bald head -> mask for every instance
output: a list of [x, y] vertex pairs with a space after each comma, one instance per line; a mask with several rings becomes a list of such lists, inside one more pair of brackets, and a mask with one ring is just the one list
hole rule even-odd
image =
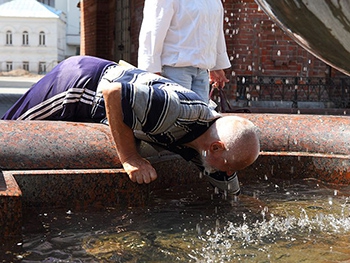
[[258, 128], [250, 121], [244, 118], [236, 116], [223, 116], [217, 120], [210, 128], [210, 137], [215, 147], [210, 147], [214, 150], [218, 148], [223, 149], [214, 153], [215, 158], [208, 160], [212, 166], [219, 170], [227, 172], [227, 173], [243, 169], [252, 164], [258, 157], [260, 150], [260, 146], [258, 132], [259, 134]]
[[243, 169], [252, 164], [257, 158], [259, 154], [260, 150], [260, 146], [258, 132], [258, 128], [250, 121], [244, 118], [236, 116], [224, 116], [216, 121], [217, 128], [217, 132], [220, 140], [224, 142], [226, 147], [226, 151], [223, 157], [228, 161], [232, 160], [236, 165], [236, 169], [239, 170]]

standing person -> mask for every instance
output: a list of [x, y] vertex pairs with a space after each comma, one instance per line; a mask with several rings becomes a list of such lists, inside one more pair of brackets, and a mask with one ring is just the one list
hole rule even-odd
[[138, 68], [151, 72], [160, 74], [165, 77], [174, 81], [184, 87], [192, 90], [198, 94], [205, 102], [209, 103], [209, 82], [218, 88], [223, 88], [228, 80], [223, 69], [231, 67], [227, 53], [223, 28], [224, 12], [221, 0], [145, 0], [142, 24], [139, 37], [138, 64]]
[[124, 169], [134, 183], [149, 183], [157, 178], [156, 172], [152, 165], [137, 152], [135, 138], [154, 144], [181, 155], [185, 160], [194, 162], [213, 185], [223, 191], [238, 194], [240, 190], [238, 179], [235, 171], [243, 169], [253, 163], [258, 156], [260, 147], [256, 127], [249, 120], [235, 116], [223, 116], [214, 111], [193, 92], [164, 77], [134, 68], [128, 68], [121, 66], [114, 62], [90, 56], [75, 56], [67, 59], [62, 62], [29, 89], [4, 115], [2, 119], [7, 120], [56, 120], [86, 122], [98, 122], [109, 124], [119, 158]]

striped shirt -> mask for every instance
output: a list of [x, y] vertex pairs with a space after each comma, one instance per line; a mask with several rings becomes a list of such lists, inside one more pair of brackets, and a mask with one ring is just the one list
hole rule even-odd
[[128, 69], [118, 66], [110, 66], [106, 71], [99, 84], [96, 97], [100, 101], [102, 97], [101, 89], [105, 83], [116, 82], [122, 83], [122, 105], [124, 121], [134, 132], [136, 138], [146, 141], [151, 142], [170, 147], [175, 144], [183, 144], [191, 141], [203, 134], [208, 128], [220, 115], [215, 111], [209, 108], [207, 104], [201, 100], [197, 94], [161, 76], [134, 68]]

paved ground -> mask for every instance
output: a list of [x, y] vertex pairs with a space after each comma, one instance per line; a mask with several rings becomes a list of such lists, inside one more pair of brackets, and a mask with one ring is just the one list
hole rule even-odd
[[0, 119], [4, 114], [21, 96], [23, 94], [36, 82], [41, 78], [41, 76], [31, 77], [25, 77], [21, 76], [15, 77], [9, 77], [5, 76], [5, 77], [0, 76]]

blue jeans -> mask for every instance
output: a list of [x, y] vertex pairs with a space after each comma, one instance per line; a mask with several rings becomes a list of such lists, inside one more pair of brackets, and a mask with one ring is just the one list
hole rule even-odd
[[174, 81], [182, 86], [195, 92], [207, 103], [209, 102], [209, 75], [208, 70], [194, 67], [190, 66], [184, 67], [179, 67], [163, 66], [162, 71], [162, 76]]

